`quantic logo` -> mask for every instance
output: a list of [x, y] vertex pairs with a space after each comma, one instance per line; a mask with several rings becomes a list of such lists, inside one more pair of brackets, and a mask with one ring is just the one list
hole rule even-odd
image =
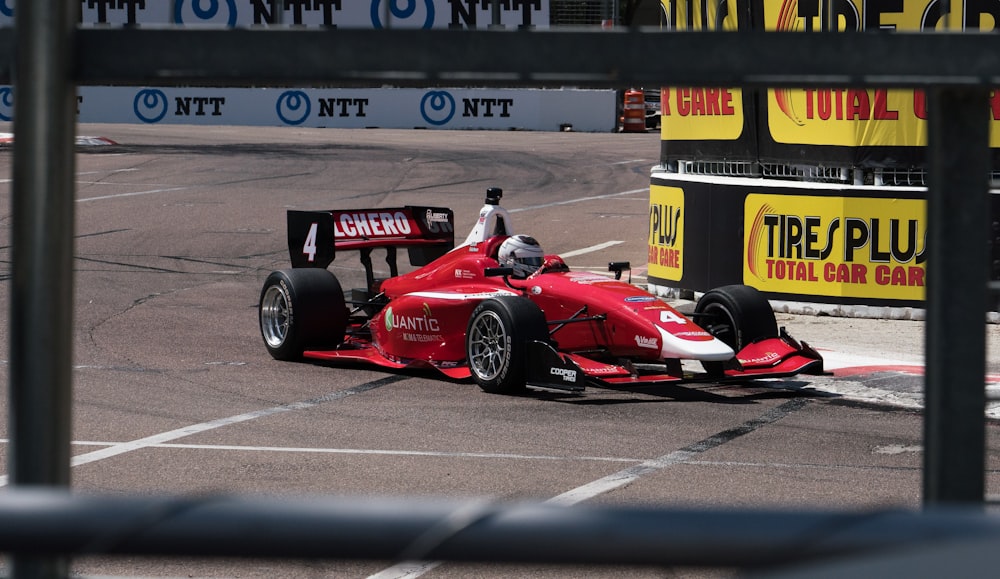
[[276, 111], [279, 118], [282, 122], [288, 125], [300, 125], [308, 119], [311, 113], [311, 102], [307, 94], [302, 91], [295, 90], [282, 93], [279, 97], [276, 104]]
[[14, 11], [12, 4], [13, 0], [0, 0], [0, 15], [9, 17], [13, 17]]
[[223, 24], [229, 27], [234, 27], [237, 22], [238, 13], [235, 0], [175, 0], [173, 19], [175, 24], [203, 24], [207, 23], [218, 24]]

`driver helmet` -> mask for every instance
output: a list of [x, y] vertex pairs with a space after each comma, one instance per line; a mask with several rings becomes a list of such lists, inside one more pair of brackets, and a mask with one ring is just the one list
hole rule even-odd
[[505, 240], [500, 247], [498, 255], [498, 261], [501, 266], [513, 268], [513, 277], [522, 279], [526, 278], [537, 271], [542, 266], [544, 256], [543, 251], [538, 242], [533, 237], [526, 235], [514, 235]]

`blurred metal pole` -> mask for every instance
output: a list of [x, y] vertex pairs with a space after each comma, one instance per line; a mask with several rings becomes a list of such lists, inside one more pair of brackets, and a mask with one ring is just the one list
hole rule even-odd
[[487, 29], [492, 30], [500, 30], [504, 29], [504, 25], [502, 24], [501, 7], [501, 0], [493, 0], [491, 6], [491, 22]]
[[988, 92], [987, 88], [935, 89], [929, 95], [928, 123], [929, 157], [927, 294], [925, 406], [924, 433], [924, 506], [946, 503], [982, 503], [985, 498], [985, 423], [986, 313], [989, 298], [990, 230], [989, 176], [991, 165], [989, 143]]
[[[70, 482], [71, 378], [73, 300], [74, 172], [74, 139], [76, 116], [76, 92], [73, 80], [73, 35], [80, 3], [61, 0], [33, 0], [18, 3], [15, 23], [14, 124], [11, 329], [10, 338], [10, 482], [19, 487], [68, 487]], [[67, 559], [24, 556], [14, 553], [11, 560], [12, 578], [67, 577]]]
[[[228, 495], [204, 496], [103, 496], [44, 490], [0, 492], [0, 550], [48, 555], [93, 555], [397, 561], [415, 560], [545, 564], [773, 569], [894, 553], [916, 553], [943, 545], [954, 547], [975, 541], [994, 564], [979, 572], [983, 561], [964, 558], [952, 561], [945, 576], [987, 577], [996, 571], [995, 545], [1000, 541], [1000, 520], [976, 508], [954, 507], [945, 509], [852, 511], [661, 508], [650, 506], [577, 505], [569, 507], [544, 503], [347, 496], [271, 497]], [[808, 571], [790, 576], [809, 577]], [[857, 572], [850, 576], [877, 576]], [[605, 575], [617, 576], [613, 567]]]

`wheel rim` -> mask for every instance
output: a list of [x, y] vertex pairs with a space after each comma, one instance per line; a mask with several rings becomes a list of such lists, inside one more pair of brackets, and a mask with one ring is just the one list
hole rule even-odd
[[261, 301], [260, 320], [263, 337], [269, 346], [277, 348], [283, 344], [287, 336], [290, 320], [288, 299], [284, 291], [278, 286], [273, 286], [267, 289]]
[[468, 340], [468, 353], [470, 369], [482, 380], [487, 381], [497, 379], [503, 368], [503, 363], [507, 355], [507, 334], [502, 322], [497, 314], [493, 312], [487, 311], [480, 314], [473, 322]]

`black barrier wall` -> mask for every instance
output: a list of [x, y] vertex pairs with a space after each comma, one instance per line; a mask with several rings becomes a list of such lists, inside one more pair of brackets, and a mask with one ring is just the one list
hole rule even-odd
[[[925, 299], [927, 242], [926, 190], [914, 187], [866, 187], [782, 182], [775, 180], [659, 174], [652, 177], [648, 247], [650, 284], [699, 291], [730, 284], [747, 284], [764, 292], [771, 299], [921, 308]], [[1000, 215], [1000, 194], [991, 196], [994, 216]], [[999, 267], [1000, 257], [994, 249], [994, 276]]]

